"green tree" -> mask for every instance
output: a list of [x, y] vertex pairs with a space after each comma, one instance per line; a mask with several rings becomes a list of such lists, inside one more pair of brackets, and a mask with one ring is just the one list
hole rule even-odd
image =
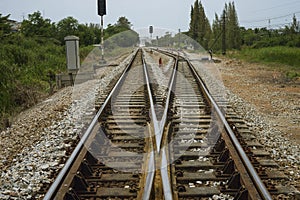
[[291, 29], [291, 33], [294, 34], [299, 33], [300, 31], [300, 25], [298, 20], [297, 22], [297, 19], [295, 15], [295, 13], [293, 16], [291, 28], [289, 29]]
[[[238, 18], [236, 11], [234, 2], [229, 2], [228, 7], [226, 5], [225, 8], [227, 7], [226, 20], [226, 29], [227, 43], [227, 47], [230, 49], [240, 49], [241, 45], [241, 40], [240, 29], [239, 25]], [[226, 10], [225, 11], [226, 13]]]
[[206, 50], [208, 48], [208, 44], [211, 36], [211, 29], [208, 18], [206, 16], [204, 8], [200, 0], [199, 4], [200, 18], [199, 24], [200, 22], [199, 38], [198, 40]]
[[79, 25], [78, 20], [70, 16], [68, 17], [63, 19], [57, 23], [58, 38], [63, 44], [64, 42], [64, 38], [69, 35], [77, 35], [78, 33], [78, 27]]
[[50, 22], [52, 21], [49, 19], [44, 19], [39, 11], [38, 11], [28, 15], [28, 20], [24, 20], [22, 23], [21, 32], [26, 36], [36, 36], [49, 37], [53, 37], [55, 34], [55, 24]]
[[95, 33], [91, 27], [86, 24], [79, 24], [78, 27], [77, 34], [80, 39], [80, 45], [87, 46], [95, 43], [96, 39], [96, 37]]
[[198, 0], [196, 0], [194, 4], [195, 5], [191, 7], [191, 18], [190, 25], [189, 34], [193, 39], [198, 40], [199, 36], [200, 28], [199, 23], [200, 19], [200, 15], [199, 4]]
[[120, 17], [117, 22], [117, 23], [113, 25], [109, 24], [107, 25], [109, 26], [105, 29], [104, 34], [104, 39], [106, 39], [112, 36], [122, 32], [125, 31], [131, 30], [132, 25], [131, 24], [128, 19], [124, 17]]
[[191, 7], [191, 17], [189, 31], [189, 36], [191, 37], [198, 42], [206, 49], [208, 48], [208, 46], [211, 36], [211, 27], [208, 19], [206, 16], [204, 8], [201, 2], [201, 1], [196, 0], [194, 4], [195, 5]]
[[99, 24], [90, 24], [89, 27], [89, 29], [91, 29], [94, 35], [94, 39], [95, 39], [93, 43], [98, 44], [100, 43], [101, 37], [101, 29]]
[[212, 35], [210, 44], [209, 48], [213, 50], [220, 50], [221, 48], [221, 37], [222, 31], [221, 22], [218, 15], [215, 12], [215, 19], [213, 20], [212, 29]]
[[120, 17], [117, 22], [117, 23], [113, 25], [109, 24], [107, 28], [105, 29], [104, 34], [105, 44], [106, 48], [115, 48], [116, 46], [121, 47], [129, 47], [135, 45], [136, 45], [139, 40], [139, 36], [135, 31], [131, 30], [132, 25], [126, 17]]
[[1, 38], [5, 35], [11, 32], [11, 26], [8, 21], [9, 20], [9, 16], [11, 15], [3, 16], [3, 18], [1, 13], [0, 16], [0, 38]]
[[257, 34], [255, 34], [255, 32], [251, 29], [247, 29], [247, 30], [244, 28], [239, 29], [241, 30], [242, 45], [251, 46], [258, 40], [259, 40], [259, 38]]
[[223, 24], [223, 20], [225, 17], [225, 22], [226, 48], [229, 49], [240, 49], [242, 44], [241, 31], [238, 20], [237, 12], [236, 11], [234, 2], [230, 2], [227, 4], [226, 2], [225, 4], [222, 15], [220, 17], [216, 14], [215, 13], [215, 18], [213, 22], [212, 29], [212, 41], [210, 42], [211, 46], [214, 50], [220, 50], [222, 46], [222, 42]]
[[132, 25], [127, 18], [123, 16], [124, 17], [120, 17], [117, 22], [116, 26], [122, 28], [124, 28], [124, 30], [130, 30], [132, 26]]

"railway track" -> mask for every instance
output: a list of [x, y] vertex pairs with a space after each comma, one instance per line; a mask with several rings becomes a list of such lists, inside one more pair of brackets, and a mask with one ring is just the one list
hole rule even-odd
[[[215, 102], [214, 97], [210, 95], [208, 90], [191, 63], [182, 56], [172, 54], [168, 52], [138, 49], [125, 70], [106, 99], [96, 104], [98, 111], [86, 132], [66, 164], [47, 193], [44, 199], [84, 199], [88, 200], [97, 199], [231, 199], [276, 199], [279, 195], [286, 197], [296, 190], [286, 187], [281, 184], [287, 177], [275, 169], [279, 166], [272, 160], [269, 153], [263, 150], [263, 145], [256, 141], [244, 122], [226, 102]], [[169, 59], [168, 70], [161, 69], [150, 61], [156, 60], [157, 56], [163, 56]]]

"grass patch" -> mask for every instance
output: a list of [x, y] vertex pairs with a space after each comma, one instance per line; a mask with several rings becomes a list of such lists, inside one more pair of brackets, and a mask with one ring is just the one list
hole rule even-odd
[[286, 77], [291, 79], [296, 77], [300, 77], [300, 48], [287, 47], [281, 46], [277, 46], [279, 47], [269, 47], [257, 49], [247, 48], [245, 48], [240, 51], [228, 52], [228, 56], [232, 58], [237, 58], [245, 60], [249, 62], [261, 63], [271, 67], [274, 68], [278, 69], [284, 73], [285, 73]]

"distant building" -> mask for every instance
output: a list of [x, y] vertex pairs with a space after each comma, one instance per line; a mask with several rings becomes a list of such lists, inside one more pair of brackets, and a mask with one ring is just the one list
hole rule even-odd
[[21, 30], [21, 26], [22, 22], [16, 22], [18, 21], [8, 19], [8, 23], [9, 23], [11, 27], [11, 31], [14, 32], [19, 32]]

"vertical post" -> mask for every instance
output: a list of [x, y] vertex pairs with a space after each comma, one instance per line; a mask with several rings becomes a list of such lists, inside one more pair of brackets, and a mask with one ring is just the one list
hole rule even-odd
[[101, 23], [100, 21], [101, 27], [101, 55], [102, 53], [101, 57], [100, 64], [106, 63], [104, 59], [104, 29], [103, 16], [106, 15], [106, 0], [98, 0], [98, 14], [101, 18]]
[[101, 56], [102, 62], [104, 59], [104, 24], [103, 20], [104, 22], [103, 18], [103, 14], [101, 17], [101, 54], [102, 52]]
[[180, 46], [181, 40], [181, 29], [179, 29], [179, 49], [181, 49], [181, 44]]
[[79, 38], [75, 36], [68, 36], [64, 38], [65, 42], [66, 42], [67, 64], [69, 75], [68, 73], [71, 86], [74, 86], [74, 79], [73, 75], [76, 75], [80, 67], [79, 47]]
[[71, 72], [69, 72], [69, 78], [71, 86], [75, 86], [74, 85], [73, 73]]
[[222, 34], [223, 32], [222, 37], [222, 54], [225, 55], [226, 55], [226, 24], [225, 26], [226, 20], [226, 14], [225, 9], [223, 13], [222, 26]]

